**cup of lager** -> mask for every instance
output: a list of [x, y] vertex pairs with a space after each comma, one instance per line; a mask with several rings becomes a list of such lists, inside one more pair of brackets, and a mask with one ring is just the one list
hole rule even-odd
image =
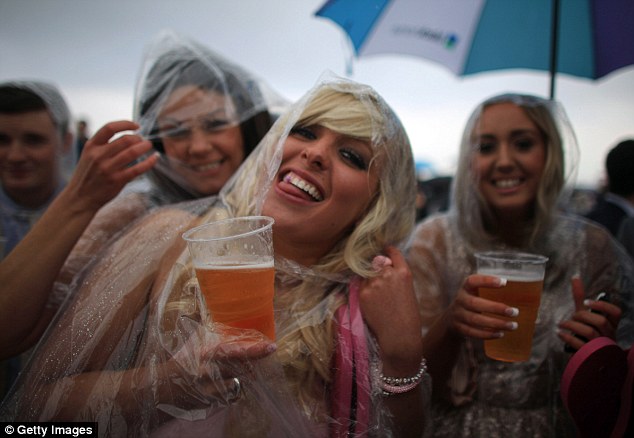
[[479, 296], [486, 299], [503, 303], [508, 306], [520, 309], [517, 317], [503, 317], [508, 320], [518, 322], [517, 330], [504, 332], [504, 337], [484, 341], [485, 354], [492, 359], [508, 362], [519, 362], [528, 360], [531, 354], [533, 334], [542, 293], [547, 257], [527, 253], [507, 251], [491, 251], [475, 253], [478, 274], [497, 276], [505, 278], [507, 282], [505, 286], [497, 288], [479, 288]]
[[201, 292], [212, 322], [221, 323], [238, 328], [256, 329], [272, 340], [275, 340], [275, 328], [273, 312], [274, 280], [275, 275], [272, 236], [273, 219], [265, 216], [247, 216], [214, 221], [189, 230], [183, 234], [183, 238], [187, 243]]

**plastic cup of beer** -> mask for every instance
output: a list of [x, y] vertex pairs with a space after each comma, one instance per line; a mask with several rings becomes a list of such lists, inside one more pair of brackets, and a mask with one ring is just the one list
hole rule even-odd
[[519, 308], [519, 313], [517, 317], [503, 317], [508, 320], [518, 322], [518, 328], [513, 331], [505, 331], [503, 337], [496, 339], [484, 341], [485, 354], [492, 359], [508, 362], [520, 362], [528, 360], [531, 354], [534, 329], [542, 294], [546, 263], [548, 258], [540, 255], [518, 252], [500, 251], [476, 252], [477, 273], [487, 275], [502, 277], [507, 280], [507, 284], [499, 288], [479, 288], [479, 297], [503, 303], [509, 306]]
[[212, 321], [237, 328], [256, 329], [269, 338], [275, 341], [275, 328], [273, 312], [274, 280], [275, 275], [272, 236], [273, 219], [265, 216], [247, 216], [214, 221], [189, 230], [183, 234], [183, 238], [187, 243], [202, 295]]

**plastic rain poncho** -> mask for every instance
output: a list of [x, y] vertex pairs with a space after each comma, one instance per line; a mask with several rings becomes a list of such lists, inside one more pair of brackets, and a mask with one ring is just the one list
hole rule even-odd
[[[376, 343], [365, 327], [359, 309], [356, 277], [371, 275], [371, 261], [387, 244], [401, 245], [413, 230], [415, 182], [412, 153], [404, 129], [392, 111], [371, 88], [342, 79], [325, 78], [284, 114], [223, 190], [221, 195], [160, 208], [127, 229], [120, 238], [95, 258], [74, 285], [73, 299], [67, 302], [36, 351], [27, 373], [2, 408], [2, 420], [40, 421], [56, 419], [98, 421], [101, 436], [260, 436], [392, 436], [391, 416], [382, 401], [377, 372], [380, 367]], [[339, 108], [349, 102], [328, 103], [333, 95], [352, 97], [364, 107], [364, 119], [371, 119], [371, 147], [381, 163], [379, 191], [365, 218], [318, 263], [310, 268], [276, 255], [275, 315], [277, 352], [260, 360], [215, 360], [203, 351], [219, 354], [242, 342], [262, 336], [254, 331], [232, 329], [208, 321], [199, 302], [199, 292], [181, 233], [189, 228], [221, 217], [260, 214], [268, 190], [277, 179], [283, 145], [289, 132], [318, 101]], [[428, 376], [415, 390], [430, 396]], [[240, 377], [241, 391], [236, 395], [235, 382], [227, 377]], [[342, 126], [349, 128], [354, 124], [344, 119]], [[358, 117], [353, 110], [345, 116]]]
[[70, 110], [64, 98], [55, 85], [43, 81], [27, 80], [14, 80], [0, 83], [0, 87], [13, 88], [31, 93], [42, 100], [58, 133], [58, 149], [56, 153], [57, 167], [56, 184], [49, 200], [36, 208], [27, 208], [15, 202], [0, 188], [0, 237], [4, 243], [3, 252], [5, 255], [13, 249], [43, 213], [48, 206], [64, 187], [65, 183], [63, 176], [63, 170], [62, 161], [64, 157], [64, 146], [65, 138], [69, 131], [70, 117]]
[[134, 120], [141, 125], [140, 134], [153, 142], [155, 149], [162, 154], [157, 166], [149, 172], [151, 185], [150, 200], [160, 205], [216, 194], [198, 185], [198, 179], [203, 178], [194, 164], [201, 166], [199, 162], [186, 161], [166, 151], [164, 143], [168, 141], [178, 142], [178, 148], [192, 144], [192, 130], [195, 126], [207, 135], [240, 125], [245, 157], [251, 152], [271, 126], [273, 118], [288, 104], [260, 78], [203, 45], [170, 31], [164, 31], [158, 35], [146, 49], [136, 85], [134, 108]]
[[543, 203], [534, 220], [515, 224], [524, 243], [513, 248], [549, 257], [530, 361], [519, 363], [506, 363], [488, 359], [484, 354], [482, 341], [465, 337], [448, 382], [434, 381], [434, 389], [442, 399], [433, 405], [434, 433], [438, 436], [513, 436], [540, 437], [573, 435], [559, 396], [559, 381], [571, 353], [564, 352], [564, 344], [557, 335], [558, 323], [570, 318], [574, 311], [571, 278], [578, 275], [582, 279], [587, 297], [592, 297], [602, 290], [609, 291], [610, 301], [621, 305], [625, 311], [617, 336], [628, 347], [634, 335], [631, 308], [634, 280], [631, 262], [622, 250], [604, 230], [577, 216], [564, 214], [566, 201], [573, 187], [577, 158], [577, 147], [574, 135], [564, 111], [558, 103], [530, 96], [510, 94], [496, 97], [484, 102], [473, 113], [464, 131], [449, 212], [429, 218], [417, 227], [408, 258], [413, 273], [424, 326], [428, 327], [451, 304], [466, 277], [475, 272], [474, 251], [509, 249], [496, 234], [495, 219], [484, 204], [471, 163], [477, 144], [480, 114], [486, 106], [498, 102], [512, 102], [523, 108], [544, 133], [547, 145], [548, 163], [540, 184]]
[[[163, 31], [146, 47], [135, 91], [134, 119], [140, 126], [138, 134], [151, 141], [160, 155], [158, 162], [147, 174], [129, 184], [118, 197], [102, 208], [85, 232], [66, 263], [49, 304], [56, 308], [68, 294], [68, 283], [102, 245], [118, 236], [121, 230], [151, 209], [161, 206], [216, 194], [240, 164], [226, 158], [227, 148], [241, 148], [246, 158], [273, 124], [273, 112], [281, 110], [286, 102], [268, 87], [266, 83], [251, 73], [204, 46], [172, 31]], [[197, 152], [200, 157], [183, 160], [165, 150], [164, 141], [176, 142], [181, 154], [186, 154], [193, 143], [192, 137], [201, 135], [207, 141], [205, 152]], [[224, 131], [239, 126], [241, 137], [234, 146], [228, 146], [225, 139], [221, 149], [216, 143]], [[225, 161], [210, 176], [208, 168], [221, 158]]]

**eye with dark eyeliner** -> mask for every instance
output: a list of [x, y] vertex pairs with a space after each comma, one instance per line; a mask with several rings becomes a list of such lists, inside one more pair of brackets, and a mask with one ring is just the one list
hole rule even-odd
[[349, 148], [342, 148], [339, 152], [342, 157], [348, 162], [355, 167], [361, 170], [367, 170], [368, 166], [366, 161], [363, 156], [353, 149]]
[[523, 137], [525, 138], [520, 138], [515, 140], [514, 144], [518, 150], [524, 152], [528, 151], [535, 145], [535, 141], [531, 138]]
[[296, 126], [291, 129], [290, 133], [293, 135], [299, 136], [304, 138], [308, 140], [313, 140], [317, 139], [317, 137], [313, 130], [311, 128], [303, 126]]
[[482, 140], [477, 141], [475, 145], [475, 148], [478, 153], [485, 155], [491, 153], [495, 150], [495, 142], [490, 140], [480, 139]]

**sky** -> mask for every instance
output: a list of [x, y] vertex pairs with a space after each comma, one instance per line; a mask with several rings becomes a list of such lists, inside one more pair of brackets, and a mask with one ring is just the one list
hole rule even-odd
[[[431, 163], [431, 175], [451, 175], [455, 169], [459, 140], [469, 113], [485, 98], [504, 92], [521, 92], [548, 97], [549, 85], [547, 73], [527, 70], [508, 70], [457, 77], [446, 68], [429, 60], [401, 55], [376, 55], [352, 60], [351, 44], [345, 33], [331, 21], [313, 15], [326, 0], [75, 0], [0, 0], [0, 81], [16, 79], [38, 79], [53, 82], [62, 90], [76, 119], [87, 119], [92, 132], [108, 121], [131, 118], [134, 89], [144, 47], [162, 30], [169, 29], [195, 39], [258, 75], [288, 100], [298, 99], [316, 83], [322, 73], [328, 71], [373, 86], [396, 111], [408, 132], [416, 160]], [[602, 182], [605, 153], [619, 141], [634, 136], [634, 66], [629, 66], [596, 81], [563, 75], [557, 76], [556, 97], [564, 106], [576, 132], [581, 153], [577, 181], [580, 186], [595, 188]]]

